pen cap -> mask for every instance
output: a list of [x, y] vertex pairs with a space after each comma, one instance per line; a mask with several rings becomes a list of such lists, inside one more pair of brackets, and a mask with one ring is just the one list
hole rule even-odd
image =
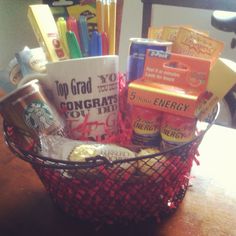
[[66, 31], [66, 36], [68, 44], [70, 56], [70, 58], [81, 58], [82, 56], [81, 50], [77, 40], [74, 32], [70, 31], [68, 31], [67, 33]]
[[81, 47], [83, 55], [84, 56], [88, 56], [89, 50], [89, 37], [87, 25], [87, 21], [85, 16], [81, 15], [80, 16], [78, 22], [80, 38], [81, 40]]
[[67, 19], [67, 30], [70, 31], [74, 32], [74, 33], [79, 44], [80, 44], [79, 29], [78, 31], [77, 19], [75, 17], [71, 16], [70, 15]]
[[96, 31], [93, 31], [91, 37], [89, 44], [89, 56], [101, 56], [102, 54], [102, 42], [100, 33]]
[[60, 38], [62, 42], [64, 48], [67, 53], [68, 54], [69, 54], [69, 50], [66, 37], [67, 28], [67, 24], [64, 18], [63, 17], [59, 17], [57, 20], [57, 26]]

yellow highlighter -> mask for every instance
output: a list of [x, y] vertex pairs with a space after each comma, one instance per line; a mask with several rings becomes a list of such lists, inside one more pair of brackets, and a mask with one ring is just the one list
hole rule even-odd
[[60, 39], [62, 43], [63, 47], [65, 50], [68, 56], [69, 54], [69, 49], [66, 36], [67, 29], [67, 25], [66, 21], [63, 17], [59, 17], [57, 20], [57, 22], [56, 22], [59, 34]]
[[110, 6], [109, 19], [110, 17], [109, 24], [109, 53], [110, 55], [114, 55], [115, 54], [116, 42], [115, 43], [116, 37], [116, 5], [117, 1], [115, 0], [110, 0]]

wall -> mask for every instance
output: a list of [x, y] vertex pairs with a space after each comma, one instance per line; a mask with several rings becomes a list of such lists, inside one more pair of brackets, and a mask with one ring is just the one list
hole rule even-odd
[[31, 4], [41, 3], [41, 1], [37, 0], [0, 0], [0, 69], [5, 68], [8, 63], [14, 56], [15, 52], [20, 51], [23, 47], [27, 45], [30, 47], [34, 47], [39, 46], [34, 35], [30, 24], [27, 17], [27, 13], [28, 5]]

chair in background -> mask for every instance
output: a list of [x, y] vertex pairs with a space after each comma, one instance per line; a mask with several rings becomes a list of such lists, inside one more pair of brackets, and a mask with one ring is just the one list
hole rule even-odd
[[[227, 32], [234, 32], [236, 35], [236, 12], [226, 11], [222, 11], [216, 10], [215, 12], [214, 10], [211, 19], [211, 25], [216, 28], [222, 31]], [[232, 125], [235, 129], [236, 127], [236, 84], [227, 94], [225, 97], [225, 99], [229, 105], [230, 111], [232, 115]], [[232, 49], [236, 48], [236, 38], [233, 37], [231, 43], [231, 47]]]

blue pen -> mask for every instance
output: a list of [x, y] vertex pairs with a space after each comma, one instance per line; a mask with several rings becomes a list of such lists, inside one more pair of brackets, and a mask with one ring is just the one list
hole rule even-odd
[[98, 48], [97, 52], [98, 56], [102, 56], [102, 40], [101, 33], [98, 33]]
[[89, 44], [89, 56], [101, 56], [102, 54], [102, 45], [101, 34], [96, 31], [93, 31], [91, 37]]
[[84, 57], [88, 56], [89, 46], [89, 37], [87, 25], [87, 21], [85, 16], [81, 15], [79, 18], [78, 23], [79, 27], [79, 31], [80, 35], [81, 43], [83, 55]]

